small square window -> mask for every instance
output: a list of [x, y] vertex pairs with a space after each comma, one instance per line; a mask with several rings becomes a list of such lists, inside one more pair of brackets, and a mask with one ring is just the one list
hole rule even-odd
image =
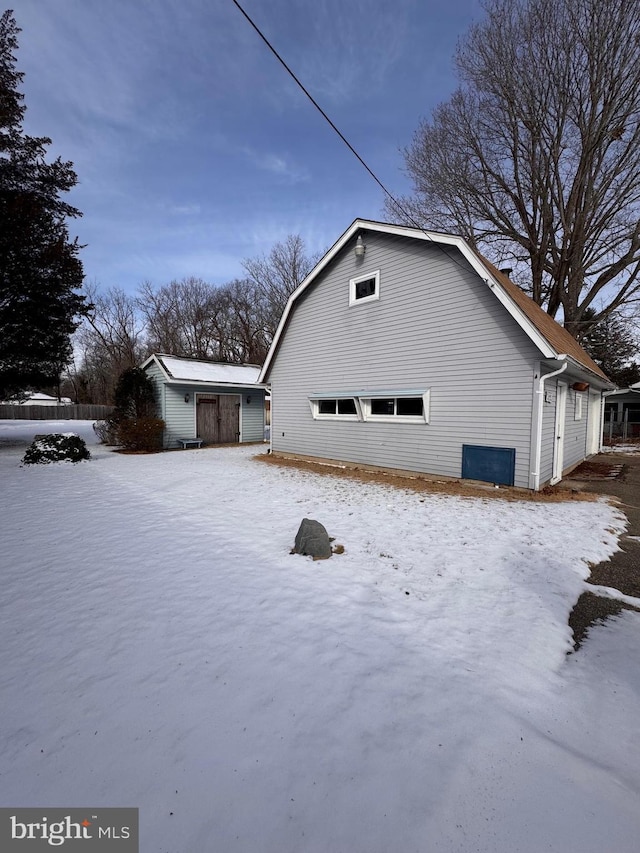
[[361, 304], [377, 300], [379, 299], [380, 281], [380, 270], [349, 280], [349, 306]]
[[360, 281], [357, 281], [355, 285], [355, 299], [357, 300], [372, 296], [375, 294], [376, 286], [376, 282], [375, 278], [371, 278]]

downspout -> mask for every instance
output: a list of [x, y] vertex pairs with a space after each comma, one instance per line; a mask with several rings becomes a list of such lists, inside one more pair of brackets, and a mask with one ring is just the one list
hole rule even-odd
[[568, 368], [567, 354], [560, 354], [556, 359], [564, 362], [560, 368], [552, 372], [540, 376], [538, 381], [536, 408], [536, 424], [534, 446], [534, 450], [533, 469], [530, 475], [530, 486], [535, 492], [540, 489], [542, 438], [543, 412], [544, 404], [544, 386], [546, 381], [564, 372]]

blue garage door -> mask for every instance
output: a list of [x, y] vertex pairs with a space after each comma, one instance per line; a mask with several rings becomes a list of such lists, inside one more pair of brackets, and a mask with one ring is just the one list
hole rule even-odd
[[515, 448], [503, 448], [467, 445], [463, 445], [462, 464], [462, 478], [478, 480], [510, 486], [514, 486], [515, 462]]

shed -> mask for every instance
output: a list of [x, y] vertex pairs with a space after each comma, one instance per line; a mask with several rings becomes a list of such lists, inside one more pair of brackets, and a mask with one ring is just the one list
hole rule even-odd
[[265, 387], [257, 381], [261, 369], [258, 365], [232, 364], [178, 357], [164, 354], [153, 354], [141, 365], [154, 384], [159, 415], [165, 422], [164, 447], [170, 448], [179, 446], [182, 439], [201, 439], [204, 444], [239, 443], [264, 441]]
[[506, 276], [457, 236], [365, 220], [355, 220], [290, 297], [258, 381], [271, 384], [271, 441], [272, 453], [452, 478], [466, 478], [536, 490], [562, 476], [600, 448], [604, 392], [615, 387], [577, 341]]

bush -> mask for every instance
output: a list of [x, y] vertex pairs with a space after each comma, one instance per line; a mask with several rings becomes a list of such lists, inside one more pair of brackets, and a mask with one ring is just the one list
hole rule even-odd
[[109, 445], [114, 445], [118, 444], [117, 430], [118, 424], [114, 418], [109, 418], [105, 420], [96, 421], [93, 426], [94, 431], [102, 444]]
[[116, 423], [116, 429], [117, 443], [127, 450], [150, 452], [161, 450], [163, 445], [163, 435], [165, 424], [161, 418], [127, 418]]
[[47, 464], [52, 462], [67, 461], [74, 463], [90, 458], [90, 453], [83, 439], [72, 433], [54, 434], [37, 436], [27, 450], [22, 460], [23, 464]]

